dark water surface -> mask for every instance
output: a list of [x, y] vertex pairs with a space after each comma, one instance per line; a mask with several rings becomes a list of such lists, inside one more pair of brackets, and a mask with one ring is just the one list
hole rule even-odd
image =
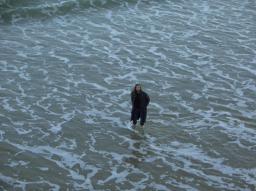
[[[172, 190], [208, 190], [255, 190], [256, 180], [256, 26], [256, 2], [251, 0], [243, 1], [164, 0], [160, 1], [142, 0], [116, 1], [112, 0], [96, 1], [79, 0], [29, 1], [0, 1], [0, 168], [0, 189], [7, 190]], [[139, 127], [134, 131], [129, 128], [130, 102], [129, 94], [132, 86], [137, 82], [142, 83], [145, 90], [152, 98], [148, 110], [148, 120], [144, 131]]]

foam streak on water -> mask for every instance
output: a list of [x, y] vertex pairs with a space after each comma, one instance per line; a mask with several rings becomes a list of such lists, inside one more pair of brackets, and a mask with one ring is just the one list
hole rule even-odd
[[[244, 1], [232, 0], [228, 2], [218, 1], [153, 1], [137, 0], [117, 1], [113, 0], [101, 1], [97, 0], [85, 1], [76, 0], [34, 1], [24, 1], [0, 0], [0, 167], [0, 190], [34, 190], [40, 188], [44, 190], [211, 190], [255, 190], [256, 180], [256, 102], [256, 6], [254, 1]], [[145, 131], [138, 127], [134, 130], [129, 126], [130, 108], [130, 89], [137, 82], [142, 83], [145, 90], [151, 97]]]

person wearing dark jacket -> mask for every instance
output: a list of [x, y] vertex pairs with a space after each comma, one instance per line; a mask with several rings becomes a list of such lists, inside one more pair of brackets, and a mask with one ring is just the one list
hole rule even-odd
[[144, 127], [144, 123], [146, 122], [147, 112], [147, 107], [150, 101], [150, 99], [147, 93], [143, 91], [140, 84], [136, 84], [134, 87], [133, 91], [131, 93], [132, 110], [131, 113], [131, 121], [135, 127], [136, 124], [138, 119], [140, 119], [140, 123], [141, 127]]

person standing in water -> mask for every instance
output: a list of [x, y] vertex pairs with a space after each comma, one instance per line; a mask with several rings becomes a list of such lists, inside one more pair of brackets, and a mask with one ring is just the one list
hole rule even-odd
[[143, 91], [140, 84], [135, 84], [133, 91], [131, 93], [132, 110], [131, 113], [131, 121], [135, 127], [136, 124], [138, 119], [140, 119], [140, 123], [141, 127], [144, 127], [145, 121], [146, 123], [147, 111], [147, 107], [150, 101], [150, 99], [147, 93]]

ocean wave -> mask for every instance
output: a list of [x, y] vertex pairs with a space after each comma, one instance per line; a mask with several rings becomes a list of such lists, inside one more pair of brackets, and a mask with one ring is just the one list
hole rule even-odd
[[[106, 0], [70, 0], [40, 1], [35, 2], [31, 1], [24, 1], [20, 2], [9, 0], [0, 0], [0, 23], [12, 23], [16, 21], [30, 19], [45, 19], [50, 18], [55, 16], [59, 16], [66, 15], [70, 13], [76, 13], [85, 9], [90, 8], [108, 8], [114, 6], [121, 5], [125, 2], [130, 2], [128, 1]], [[132, 0], [129, 1], [132, 2]]]

